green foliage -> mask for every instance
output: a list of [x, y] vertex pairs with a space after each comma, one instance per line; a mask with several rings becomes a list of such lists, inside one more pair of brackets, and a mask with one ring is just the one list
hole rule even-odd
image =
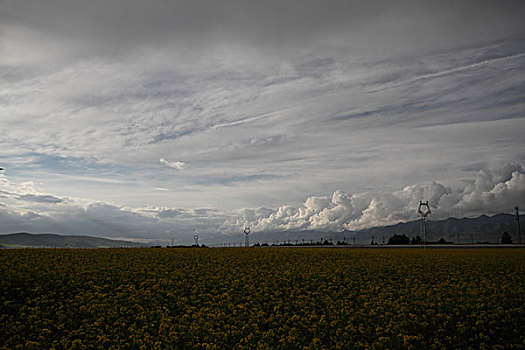
[[106, 249], [94, 250], [58, 249], [1, 250], [0, 258], [0, 348], [109, 349], [161, 349], [172, 348], [223, 349], [227, 348], [260, 349], [439, 348], [477, 349], [486, 347], [525, 348], [525, 310], [523, 299], [525, 292], [525, 256], [522, 250], [367, 250], [298, 248], [276, 249]]

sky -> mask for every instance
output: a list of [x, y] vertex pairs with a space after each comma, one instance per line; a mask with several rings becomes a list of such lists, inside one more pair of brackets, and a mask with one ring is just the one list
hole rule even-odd
[[517, 205], [525, 208], [525, 3], [521, 1], [441, 1], [233, 0], [153, 1], [2, 0], [0, 10], [0, 168], [0, 233], [45, 232], [147, 240], [174, 238], [178, 243], [192, 242], [195, 234], [205, 239], [217, 234], [241, 233], [246, 224], [253, 232], [296, 230], [354, 230], [416, 219], [419, 200], [430, 201], [432, 219], [512, 212]]

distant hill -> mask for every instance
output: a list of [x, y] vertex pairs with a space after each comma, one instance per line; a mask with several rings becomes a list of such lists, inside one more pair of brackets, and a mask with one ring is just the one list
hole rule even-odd
[[5, 248], [44, 247], [53, 247], [62, 248], [66, 247], [75, 248], [101, 248], [124, 247], [141, 247], [146, 245], [138, 242], [122, 241], [90, 236], [83, 236], [63, 235], [44, 233], [46, 234], [33, 234], [22, 232], [24, 233], [5, 234], [0, 236], [0, 245]]
[[[499, 214], [492, 216], [482, 215], [476, 218], [450, 218], [442, 220], [429, 220], [427, 241], [436, 241], [441, 238], [456, 243], [486, 242], [493, 243], [500, 243], [503, 232], [507, 231], [511, 236], [514, 243], [518, 243], [518, 235], [515, 215], [507, 214]], [[338, 240], [353, 243], [354, 239], [357, 244], [371, 243], [373, 235], [375, 242], [382, 243], [383, 237], [386, 243], [391, 236], [404, 234], [409, 237], [420, 235], [421, 225], [421, 220], [417, 220], [388, 226], [381, 226], [361, 230], [336, 232], [307, 230], [308, 231], [253, 232], [250, 236], [250, 243], [267, 243], [271, 244], [277, 241], [281, 243], [289, 241], [292, 243], [306, 241], [332, 240], [335, 244]], [[244, 234], [215, 236], [210, 240], [214, 243], [244, 242]], [[525, 228], [525, 216], [520, 215], [520, 220]], [[522, 232], [522, 242], [525, 242], [525, 232]]]

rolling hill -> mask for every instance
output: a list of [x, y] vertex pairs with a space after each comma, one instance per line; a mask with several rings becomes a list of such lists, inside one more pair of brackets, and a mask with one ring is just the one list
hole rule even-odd
[[62, 248], [66, 247], [75, 248], [101, 248], [124, 247], [141, 247], [147, 245], [137, 242], [119, 240], [115, 240], [90, 236], [83, 236], [63, 235], [44, 233], [46, 234], [32, 234], [23, 232], [21, 233], [8, 234], [0, 235], [0, 245], [6, 248], [43, 247], [47, 248], [52, 247]]

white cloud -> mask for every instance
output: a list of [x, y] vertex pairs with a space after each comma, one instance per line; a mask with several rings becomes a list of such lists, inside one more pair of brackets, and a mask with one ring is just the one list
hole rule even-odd
[[183, 170], [188, 168], [188, 164], [178, 161], [168, 161], [163, 158], [161, 158], [159, 162], [171, 168], [179, 170]]

